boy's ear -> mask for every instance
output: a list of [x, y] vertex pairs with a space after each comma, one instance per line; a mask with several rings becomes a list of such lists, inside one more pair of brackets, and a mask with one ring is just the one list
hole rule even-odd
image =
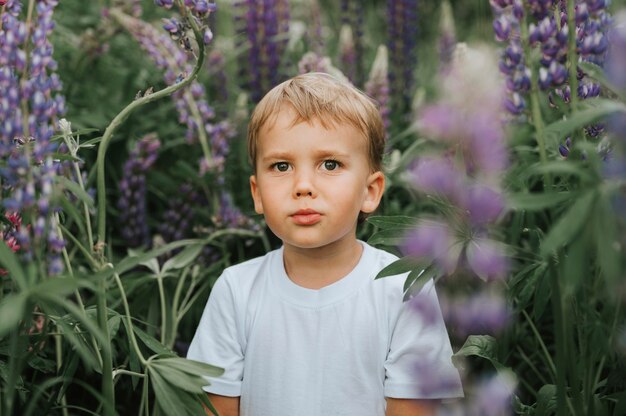
[[251, 175], [250, 178], [250, 188], [254, 204], [254, 209], [257, 214], [263, 214], [263, 209], [260, 192], [255, 175]]
[[379, 204], [383, 194], [385, 187], [385, 179], [384, 175], [381, 171], [377, 171], [369, 175], [367, 182], [366, 195], [361, 208], [361, 211], [365, 213], [370, 213], [374, 212], [377, 208]]

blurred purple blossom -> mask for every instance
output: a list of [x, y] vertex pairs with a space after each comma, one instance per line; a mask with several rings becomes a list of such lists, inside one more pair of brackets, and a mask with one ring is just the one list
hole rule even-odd
[[481, 381], [477, 385], [471, 401], [468, 406], [467, 411], [468, 416], [504, 416], [513, 414], [513, 397], [516, 386], [516, 378], [512, 372], [506, 371], [502, 371], [497, 374]]
[[626, 11], [622, 11], [615, 16], [614, 24], [609, 33], [610, 39], [610, 47], [605, 67], [607, 77], [619, 90], [626, 91]]
[[345, 24], [340, 28], [339, 43], [339, 65], [343, 73], [344, 73], [351, 83], [356, 83], [357, 81], [358, 64], [356, 48], [354, 37], [352, 29], [349, 25]]
[[457, 371], [451, 371], [443, 372], [441, 368], [449, 368], [446, 366], [440, 365], [440, 363], [429, 360], [425, 353], [423, 358], [417, 361], [413, 368], [415, 379], [418, 385], [417, 389], [420, 394], [425, 397], [436, 397], [443, 392], [455, 391], [459, 387], [461, 382]]
[[423, 157], [416, 160], [409, 172], [409, 179], [414, 187], [419, 190], [428, 194], [433, 194], [443, 196], [453, 201], [459, 197], [462, 191], [465, 174], [454, 166], [453, 162], [450, 158], [442, 157]]
[[150, 235], [147, 221], [146, 180], [146, 174], [156, 160], [160, 142], [155, 134], [148, 134], [137, 142], [124, 166], [122, 178], [119, 183], [120, 195], [117, 205], [122, 236], [129, 247], [150, 246]]
[[511, 317], [511, 310], [507, 303], [505, 298], [499, 293], [495, 293], [490, 290], [486, 289], [474, 293], [470, 295], [451, 295], [445, 294], [441, 296], [440, 303], [444, 319], [448, 325], [454, 328], [454, 332], [458, 337], [462, 339], [470, 335], [496, 334], [505, 328], [510, 323]]
[[439, 29], [439, 41], [438, 45], [439, 53], [439, 63], [441, 72], [446, 72], [452, 61], [455, 47], [457, 42], [455, 25], [452, 8], [448, 0], [441, 2], [441, 11]]
[[425, 220], [420, 222], [417, 226], [406, 235], [402, 247], [402, 252], [406, 255], [410, 255], [419, 258], [426, 258], [433, 259], [436, 264], [444, 271], [449, 274], [453, 273], [457, 266], [460, 250], [458, 242], [455, 238], [452, 231], [446, 223], [432, 220]]
[[501, 191], [497, 190], [485, 185], [474, 185], [467, 188], [466, 196], [462, 203], [468, 214], [471, 223], [477, 225], [495, 222], [503, 212], [505, 207], [505, 201]]
[[509, 270], [508, 257], [504, 248], [500, 243], [484, 238], [477, 237], [471, 240], [466, 247], [466, 254], [469, 267], [480, 277], [484, 280], [490, 280], [503, 279]]
[[390, 92], [388, 68], [388, 57], [387, 48], [383, 45], [379, 45], [377, 52], [368, 80], [365, 85], [365, 92], [378, 103], [380, 112], [382, 117], [385, 129], [388, 134], [391, 123], [390, 118]]

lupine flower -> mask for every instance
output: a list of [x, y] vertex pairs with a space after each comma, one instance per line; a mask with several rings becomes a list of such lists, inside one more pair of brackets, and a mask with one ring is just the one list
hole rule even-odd
[[[514, 115], [520, 115], [526, 106], [524, 96], [529, 90], [529, 69], [521, 52], [520, 27], [524, 14], [528, 13], [532, 18], [528, 28], [528, 40], [531, 47], [541, 52], [540, 66], [538, 76], [540, 89], [551, 91], [563, 98], [565, 102], [569, 102], [568, 70], [565, 65], [568, 53], [568, 28], [567, 9], [565, 2], [545, 0], [534, 0], [526, 2], [526, 7], [518, 0], [508, 0], [498, 1], [492, 0], [491, 4], [495, 16], [493, 25], [496, 40], [509, 43], [502, 52], [500, 66], [501, 72], [506, 75], [509, 97], [505, 108]], [[597, 2], [578, 2], [575, 9], [575, 16], [577, 44], [577, 51], [581, 61], [590, 62], [602, 65], [608, 45], [607, 33], [610, 17], [606, 11], [607, 1]], [[579, 71], [580, 84], [576, 95], [584, 99], [598, 96], [600, 92], [599, 85], [585, 77], [584, 73]]]
[[186, 238], [192, 235], [193, 218], [192, 217], [193, 212], [192, 207], [199, 202], [199, 194], [194, 190], [190, 184], [183, 184], [180, 188], [176, 195], [168, 200], [168, 208], [164, 213], [158, 229], [159, 232], [164, 241], [168, 243]]
[[240, 228], [249, 229], [255, 231], [259, 231], [261, 227], [249, 217], [243, 214], [232, 201], [232, 197], [226, 192], [222, 192], [220, 195], [220, 207], [218, 213], [212, 217], [212, 221], [218, 229], [225, 228]]
[[387, 0], [387, 12], [389, 63], [391, 70], [389, 74], [391, 95], [397, 108], [404, 109], [409, 106], [414, 85], [413, 71], [417, 63], [417, 52], [416, 47], [418, 22], [417, 17], [417, 0]]
[[117, 205], [119, 212], [120, 223], [123, 227], [121, 231], [122, 236], [130, 247], [149, 246], [150, 242], [150, 235], [147, 221], [146, 182], [146, 173], [156, 160], [160, 142], [155, 134], [149, 134], [140, 140], [130, 154], [128, 159], [124, 165], [124, 174], [119, 184], [120, 196]]
[[356, 47], [353, 34], [352, 29], [349, 25], [345, 24], [340, 28], [339, 43], [339, 66], [351, 83], [356, 83], [357, 81], [358, 62], [357, 58]]
[[439, 28], [440, 31], [439, 36], [439, 54], [440, 70], [445, 72], [452, 61], [454, 49], [457, 42], [452, 8], [448, 0], [441, 3], [441, 12]]
[[383, 45], [379, 45], [377, 52], [368, 80], [365, 85], [365, 92], [378, 103], [380, 112], [384, 123], [385, 129], [388, 134], [391, 122], [390, 119], [390, 93], [388, 67], [388, 57], [387, 48]]
[[455, 335], [461, 339], [471, 334], [496, 334], [505, 328], [509, 323], [511, 319], [511, 312], [504, 297], [499, 293], [488, 290], [482, 290], [470, 295], [462, 295], [442, 294], [440, 302], [444, 319], [454, 330]]
[[496, 416], [509, 415], [513, 413], [513, 409], [512, 402], [517, 383], [516, 378], [512, 372], [506, 371], [502, 371], [491, 377], [480, 382], [476, 388], [473, 398], [468, 407], [468, 415], [473, 416]]
[[[343, 29], [343, 27], [349, 28], [349, 33], [351, 38], [352, 48], [346, 52], [341, 59], [342, 65], [342, 69], [354, 85], [363, 85], [365, 75], [361, 64], [363, 57], [363, 34], [364, 16], [363, 18], [364, 8], [359, 0], [341, 0], [340, 3], [342, 32], [348, 31], [348, 29]], [[347, 43], [345, 46], [350, 47]]]
[[281, 81], [283, 76], [280, 70], [281, 59], [286, 46], [286, 39], [289, 29], [289, 3], [285, 0], [239, 0], [234, 3], [239, 11], [236, 22], [240, 32], [246, 36], [249, 44], [247, 62], [241, 64], [242, 72], [242, 79], [246, 80], [245, 86], [250, 92], [253, 101], [258, 101], [270, 89]]
[[412, 231], [407, 234], [401, 250], [406, 254], [419, 258], [423, 258], [432, 259], [442, 270], [451, 275], [456, 269], [459, 257], [460, 247], [458, 243], [455, 239], [452, 231], [446, 223], [434, 220], [422, 221]]
[[22, 2], [15, 0], [8, 0], [4, 6], [0, 24], [0, 111], [3, 117], [0, 123], [0, 156], [7, 162], [0, 173], [6, 195], [3, 199], [4, 206], [11, 215], [17, 215], [30, 221], [26, 224], [15, 224], [11, 230], [4, 230], [3, 239], [14, 249], [18, 247], [23, 260], [45, 259], [49, 275], [59, 274], [63, 268], [60, 255], [65, 243], [58, 233], [56, 220], [53, 214], [58, 207], [51, 205], [59, 164], [53, 162], [51, 156], [58, 146], [50, 141], [57, 118], [65, 112], [65, 98], [57, 92], [61, 90], [61, 80], [54, 72], [58, 66], [52, 55], [53, 49], [48, 37], [54, 27], [52, 16], [58, 1], [37, 2], [30, 23], [34, 29], [29, 34], [25, 22], [21, 22]]
[[[208, 23], [209, 16], [217, 10], [217, 5], [211, 1], [205, 0], [185, 0], [184, 5], [191, 13], [189, 18], [194, 19], [203, 34], [202, 40], [205, 45], [210, 43], [213, 39], [213, 35]], [[166, 29], [171, 35], [173, 39], [179, 42], [181, 46], [188, 51], [191, 51], [191, 43], [187, 34], [191, 29], [191, 24], [187, 21], [179, 22], [173, 18], [171, 19], [166, 19]], [[173, 0], [154, 0], [156, 5], [170, 10], [174, 4]]]
[[219, 186], [224, 186], [224, 165], [230, 148], [229, 141], [236, 136], [236, 129], [226, 120], [215, 124], [207, 124], [205, 127], [207, 132], [210, 136], [210, 143], [212, 151], [212, 156], [211, 163], [206, 163], [206, 158], [201, 158], [200, 163], [199, 174], [203, 177], [206, 173], [210, 173], [215, 176], [216, 182]]

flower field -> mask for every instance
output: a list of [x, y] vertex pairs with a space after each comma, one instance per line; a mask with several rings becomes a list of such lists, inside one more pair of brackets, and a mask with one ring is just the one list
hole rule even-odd
[[[217, 376], [224, 370], [184, 359], [214, 281], [226, 267], [264, 254], [281, 244], [255, 212], [250, 195], [246, 129], [251, 111], [267, 90], [295, 74], [323, 71], [357, 86], [377, 102], [388, 134], [384, 167], [388, 186], [378, 211], [358, 227], [358, 238], [399, 256], [377, 278], [406, 273], [405, 300], [426, 323], [433, 313], [420, 300], [420, 288], [434, 278], [466, 398], [441, 405], [439, 415], [626, 415], [626, 0], [450, 0], [438, 2], [411, 0], [62, 0], [0, 0], [0, 415], [199, 415], [214, 410], [202, 388], [205, 375]], [[435, 369], [415, 364], [415, 374], [437, 374]], [[430, 376], [433, 390], [450, 381]]]

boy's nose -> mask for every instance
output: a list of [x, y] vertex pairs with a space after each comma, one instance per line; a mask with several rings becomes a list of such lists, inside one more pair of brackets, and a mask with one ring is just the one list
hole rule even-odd
[[294, 187], [293, 193], [294, 197], [298, 198], [306, 196], [311, 197], [315, 197], [315, 193], [313, 184], [309, 174], [303, 173], [297, 175], [296, 180]]

